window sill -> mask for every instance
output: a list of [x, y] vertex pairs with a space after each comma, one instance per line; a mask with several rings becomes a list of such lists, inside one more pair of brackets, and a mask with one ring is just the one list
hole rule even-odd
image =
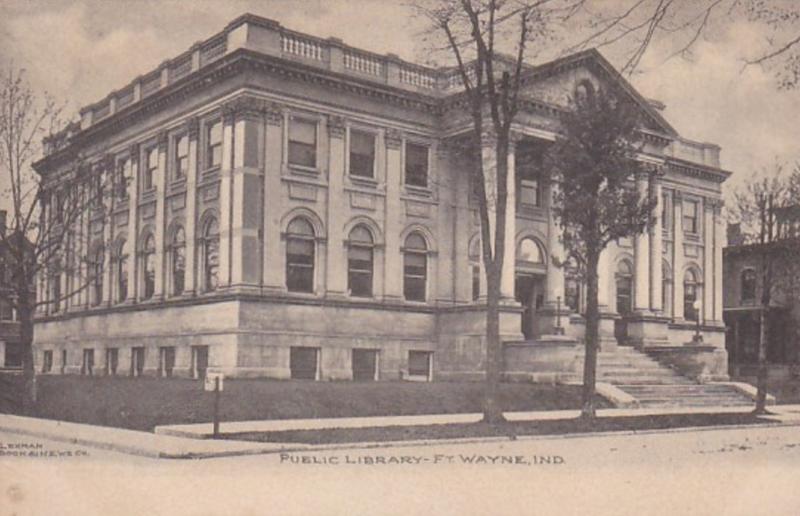
[[378, 184], [378, 180], [373, 177], [360, 176], [349, 174], [348, 177], [350, 181], [353, 185], [358, 186], [370, 188], [377, 188]]
[[221, 166], [217, 165], [218, 166], [209, 167], [203, 170], [202, 171], [200, 175], [205, 178], [216, 174], [221, 170]]
[[311, 167], [297, 164], [287, 163], [287, 168], [291, 173], [295, 173], [303, 175], [312, 176], [320, 176], [320, 169], [317, 167]]
[[433, 198], [433, 190], [429, 187], [425, 187], [413, 185], [403, 184], [405, 193], [412, 196]]

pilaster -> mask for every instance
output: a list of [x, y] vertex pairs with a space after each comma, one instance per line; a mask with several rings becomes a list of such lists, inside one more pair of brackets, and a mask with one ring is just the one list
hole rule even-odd
[[674, 189], [672, 197], [674, 210], [673, 247], [673, 320], [678, 321], [683, 321], [683, 298], [684, 294], [683, 283], [684, 255], [683, 237], [684, 233], [683, 226], [683, 197], [680, 191]]
[[402, 264], [400, 250], [401, 244], [400, 240], [402, 204], [400, 196], [400, 191], [402, 180], [402, 152], [403, 138], [400, 132], [389, 128], [385, 133], [386, 159], [386, 189], [385, 212], [385, 246], [384, 258], [385, 262], [384, 287], [384, 297], [388, 300], [399, 300], [403, 298], [402, 283]]
[[157, 176], [155, 180], [156, 189], [155, 194], [156, 201], [155, 222], [155, 253], [154, 258], [155, 276], [153, 300], [164, 298], [166, 272], [164, 267], [166, 259], [165, 252], [165, 237], [167, 166], [168, 137], [165, 131], [158, 135], [158, 165]]
[[281, 251], [281, 234], [280, 221], [283, 211], [281, 178], [283, 158], [283, 125], [284, 117], [281, 106], [273, 103], [265, 107], [265, 131], [263, 188], [264, 196], [263, 223], [263, 281], [264, 289], [270, 291], [284, 291], [284, 282], [283, 278], [285, 266], [283, 253]]
[[138, 272], [139, 265], [137, 257], [137, 245], [139, 234], [138, 200], [139, 178], [140, 149], [138, 144], [133, 144], [129, 150], [129, 175], [130, 181], [128, 187], [129, 200], [128, 231], [128, 236], [125, 242], [123, 252], [128, 258], [128, 290], [126, 302], [134, 303], [137, 298], [139, 271]]
[[329, 160], [327, 212], [327, 227], [328, 235], [327, 256], [326, 295], [333, 297], [344, 296], [347, 291], [347, 281], [344, 240], [344, 203], [345, 199], [344, 184], [346, 149], [345, 140], [346, 122], [340, 117], [332, 116], [327, 120], [328, 136]]
[[722, 215], [722, 201], [718, 201], [714, 207], [714, 216], [715, 220], [714, 233], [714, 268], [713, 281], [714, 297], [713, 320], [721, 324], [723, 320], [723, 250], [727, 245], [726, 222]]
[[220, 234], [218, 284], [220, 288], [228, 288], [231, 283], [232, 212], [234, 207], [232, 203], [232, 176], [234, 137], [234, 111], [226, 106], [223, 111], [222, 122], [222, 151], [220, 171], [219, 203], [220, 215]]
[[507, 192], [506, 205], [506, 216], [504, 238], [504, 254], [500, 293], [503, 298], [514, 301], [515, 295], [516, 243], [516, 182], [515, 177], [516, 173], [515, 166], [516, 138], [512, 135], [509, 139], [509, 145], [507, 159], [507, 175], [506, 188]]
[[234, 122], [233, 153], [231, 233], [231, 286], [243, 288], [257, 288], [261, 280], [260, 267], [262, 263], [261, 227], [263, 202], [262, 195], [263, 180], [261, 176], [263, 151], [262, 144], [264, 136], [263, 129], [263, 107], [258, 99], [245, 97], [237, 100], [234, 109], [235, 120]]
[[188, 296], [194, 295], [197, 287], [196, 245], [197, 193], [199, 119], [191, 118], [187, 123], [187, 133], [189, 141], [188, 167], [186, 181], [186, 203], [185, 230], [186, 240], [184, 294]]

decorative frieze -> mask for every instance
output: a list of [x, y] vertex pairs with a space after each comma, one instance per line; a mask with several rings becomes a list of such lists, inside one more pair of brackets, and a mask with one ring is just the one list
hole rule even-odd
[[351, 192], [350, 197], [350, 201], [351, 207], [356, 208], [371, 210], [375, 210], [375, 197], [372, 195], [354, 192]]
[[159, 152], [166, 152], [168, 145], [169, 138], [168, 137], [168, 133], [165, 131], [161, 131], [158, 135], [158, 148]]
[[264, 108], [265, 118], [268, 125], [276, 126], [280, 126], [282, 124], [284, 116], [284, 109], [282, 105], [277, 103], [271, 102], [266, 102]]
[[294, 184], [289, 184], [289, 197], [296, 200], [317, 201], [317, 189], [314, 185]]
[[198, 139], [200, 123], [198, 117], [192, 117], [187, 120], [186, 125], [186, 131], [188, 136], [190, 140], [196, 140]]
[[402, 142], [402, 134], [399, 130], [393, 129], [387, 129], [385, 135], [385, 144], [387, 148], [392, 149], [400, 149]]
[[327, 124], [329, 135], [336, 138], [343, 138], [345, 133], [346, 123], [345, 118], [338, 116], [332, 115], [328, 117], [328, 124]]

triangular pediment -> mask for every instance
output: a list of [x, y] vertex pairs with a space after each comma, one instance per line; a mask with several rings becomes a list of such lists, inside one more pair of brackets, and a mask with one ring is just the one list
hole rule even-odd
[[521, 98], [538, 101], [556, 107], [567, 108], [579, 84], [588, 79], [595, 88], [613, 89], [628, 97], [640, 110], [647, 129], [669, 136], [678, 136], [677, 132], [663, 117], [656, 106], [657, 102], [648, 100], [638, 93], [628, 81], [594, 48], [534, 67], [526, 72], [520, 94]]

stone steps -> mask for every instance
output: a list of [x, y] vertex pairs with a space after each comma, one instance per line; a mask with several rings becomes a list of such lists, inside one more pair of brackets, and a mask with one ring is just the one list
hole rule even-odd
[[605, 351], [598, 353], [598, 380], [612, 384], [636, 399], [640, 407], [680, 407], [743, 406], [752, 404], [751, 399], [729, 385], [699, 384], [683, 376], [676, 371], [661, 364], [656, 360], [646, 354], [629, 347], [620, 347], [613, 351]]

